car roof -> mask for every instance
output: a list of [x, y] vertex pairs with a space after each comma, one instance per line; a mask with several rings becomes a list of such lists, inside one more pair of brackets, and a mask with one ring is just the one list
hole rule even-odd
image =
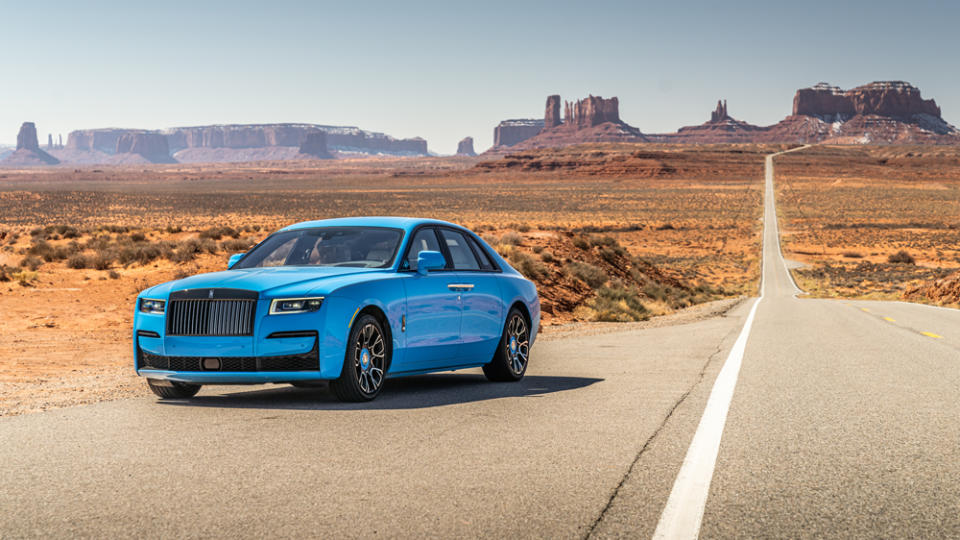
[[440, 220], [421, 218], [387, 216], [349, 217], [309, 221], [292, 224], [280, 230], [292, 230], [306, 228], [321, 227], [354, 226], [384, 227], [397, 228], [409, 231], [420, 225], [427, 224], [434, 224], [445, 225], [462, 228], [460, 225]]

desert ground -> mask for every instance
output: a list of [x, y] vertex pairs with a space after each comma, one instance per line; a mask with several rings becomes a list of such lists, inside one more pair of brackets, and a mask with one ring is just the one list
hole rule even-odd
[[[960, 266], [960, 148], [953, 146], [817, 146], [782, 156], [777, 162], [778, 198], [785, 256], [807, 265], [793, 271], [801, 287], [812, 296], [907, 300], [957, 306], [956, 285], [956, 273]], [[940, 289], [932, 286], [941, 280]]]
[[[557, 150], [535, 150], [474, 158], [378, 159], [238, 164], [0, 170], [0, 416], [143, 393], [143, 386], [131, 370], [130, 335], [135, 294], [148, 286], [187, 275], [224, 269], [228, 255], [246, 250], [275, 229], [296, 221], [355, 215], [410, 215], [447, 219], [472, 228], [537, 284], [543, 301], [546, 335], [576, 327], [643, 321], [728, 303], [756, 292], [759, 273], [763, 155], [788, 148], [784, 145], [715, 145], [589, 144]], [[815, 147], [783, 156], [778, 168], [786, 256], [805, 265], [794, 274], [811, 295], [898, 298], [960, 268], [957, 238], [960, 221], [960, 152], [949, 148], [869, 148]], [[889, 262], [902, 250], [915, 262]]]

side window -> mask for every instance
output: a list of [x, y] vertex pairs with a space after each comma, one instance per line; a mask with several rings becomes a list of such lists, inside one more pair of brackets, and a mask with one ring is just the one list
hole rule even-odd
[[467, 237], [468, 241], [473, 248], [478, 259], [482, 270], [487, 271], [491, 271], [495, 270], [495, 266], [490, 259], [487, 253], [473, 237]]
[[455, 270], [480, 270], [480, 266], [472, 250], [468, 244], [464, 235], [456, 231], [445, 229], [441, 229], [441, 233], [450, 253]]
[[421, 251], [441, 251], [434, 228], [426, 227], [418, 230], [412, 239], [408, 252], [407, 261], [405, 267], [411, 270], [416, 270], [418, 256]]

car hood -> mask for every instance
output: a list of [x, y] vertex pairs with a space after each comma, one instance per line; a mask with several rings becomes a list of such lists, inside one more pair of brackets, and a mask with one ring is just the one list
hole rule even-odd
[[145, 291], [144, 294], [161, 295], [165, 296], [174, 291], [203, 288], [230, 288], [256, 291], [263, 296], [271, 296], [291, 294], [324, 293], [353, 280], [349, 276], [355, 276], [360, 280], [371, 277], [371, 274], [382, 274], [385, 270], [377, 269], [342, 267], [273, 267], [263, 268], [237, 269], [201, 274], [162, 284]]

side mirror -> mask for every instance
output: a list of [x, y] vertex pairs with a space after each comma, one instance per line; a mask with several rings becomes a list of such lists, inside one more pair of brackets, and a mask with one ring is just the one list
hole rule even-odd
[[227, 269], [229, 269], [233, 267], [245, 254], [246, 253], [239, 253], [231, 255], [228, 261]]
[[421, 275], [426, 275], [430, 270], [441, 269], [447, 265], [442, 253], [435, 251], [422, 251], [418, 253], [417, 266], [417, 273]]

